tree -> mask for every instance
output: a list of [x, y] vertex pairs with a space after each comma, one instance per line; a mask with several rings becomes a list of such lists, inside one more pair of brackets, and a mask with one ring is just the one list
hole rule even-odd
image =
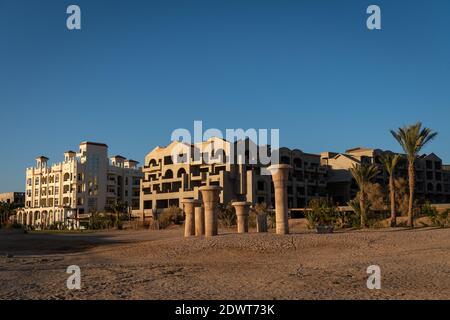
[[408, 216], [408, 226], [412, 228], [414, 227], [414, 214], [413, 209], [415, 181], [415, 169], [414, 164], [419, 153], [427, 143], [434, 139], [437, 135], [437, 132], [433, 132], [430, 128], [422, 127], [421, 121], [415, 124], [406, 126], [397, 129], [397, 131], [391, 130], [391, 133], [400, 145], [406, 155], [408, 162], [409, 195]]
[[389, 176], [389, 189], [390, 195], [391, 217], [391, 222], [390, 220], [391, 227], [396, 227], [396, 215], [395, 186], [395, 170], [398, 163], [401, 158], [401, 156], [397, 154], [389, 153], [384, 153], [380, 158], [382, 164], [384, 168]]
[[5, 223], [8, 221], [10, 216], [14, 214], [14, 205], [10, 203], [6, 202], [1, 202], [0, 205], [0, 224]]
[[120, 214], [124, 214], [128, 212], [127, 211], [128, 207], [126, 203], [124, 203], [121, 201], [115, 201], [111, 206], [111, 210], [115, 213], [117, 222], [120, 220]]
[[355, 165], [350, 169], [353, 177], [355, 180], [360, 190], [359, 195], [359, 202], [361, 218], [361, 226], [362, 228], [366, 227], [367, 217], [366, 206], [367, 190], [368, 186], [372, 180], [376, 177], [379, 172], [377, 166], [373, 165]]

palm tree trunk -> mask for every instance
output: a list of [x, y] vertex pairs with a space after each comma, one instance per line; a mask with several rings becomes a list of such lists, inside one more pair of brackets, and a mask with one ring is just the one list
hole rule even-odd
[[390, 194], [391, 212], [391, 223], [390, 221], [391, 227], [395, 227], [396, 225], [396, 212], [395, 193], [395, 189], [394, 180], [393, 176], [390, 176], [389, 183]]
[[365, 196], [363, 192], [361, 190], [360, 192], [360, 197], [359, 201], [360, 205], [360, 212], [361, 218], [360, 216], [361, 222], [361, 228], [365, 228], [366, 226], [366, 220], [365, 203]]
[[408, 172], [409, 170], [409, 196], [408, 217], [408, 226], [412, 228], [414, 227], [414, 216], [413, 207], [414, 197], [415, 179], [414, 162], [410, 162], [409, 165]]

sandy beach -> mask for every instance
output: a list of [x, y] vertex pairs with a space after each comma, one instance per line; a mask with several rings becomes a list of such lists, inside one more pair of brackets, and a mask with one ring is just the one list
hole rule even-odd
[[[222, 230], [220, 235], [211, 239], [197, 238], [184, 239], [182, 226], [160, 231], [146, 230], [109, 231], [63, 234], [24, 233], [13, 231], [0, 230], [0, 299], [7, 299], [360, 299], [448, 299], [450, 295], [450, 229], [422, 228], [410, 230], [400, 228], [392, 229], [341, 231], [327, 235], [320, 235], [301, 227], [294, 226], [291, 235], [279, 236], [272, 233], [264, 234], [251, 233], [239, 235], [232, 230]], [[369, 265], [377, 265], [381, 267], [382, 285], [381, 290], [369, 290], [366, 285], [367, 275], [366, 270]], [[66, 286], [67, 275], [66, 270], [69, 265], [78, 265], [81, 269], [81, 290], [68, 290]]]

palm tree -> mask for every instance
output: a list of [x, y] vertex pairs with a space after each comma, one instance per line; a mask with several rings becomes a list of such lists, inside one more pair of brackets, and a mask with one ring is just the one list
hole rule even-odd
[[437, 136], [437, 132], [433, 132], [430, 128], [422, 127], [421, 121], [415, 124], [406, 126], [395, 131], [391, 130], [391, 133], [401, 146], [402, 147], [408, 161], [409, 190], [408, 220], [408, 226], [412, 228], [414, 225], [413, 206], [415, 182], [415, 170], [414, 166], [416, 158], [423, 147]]
[[396, 213], [395, 192], [395, 186], [394, 182], [395, 176], [395, 170], [398, 163], [401, 158], [401, 156], [397, 154], [389, 153], [384, 153], [380, 158], [381, 163], [389, 176], [389, 190], [390, 194], [391, 216], [391, 227], [396, 227]]
[[371, 181], [376, 177], [379, 171], [376, 165], [358, 165], [356, 164], [350, 169], [353, 177], [355, 180], [360, 190], [359, 194], [359, 198], [361, 221], [361, 226], [363, 229], [366, 225], [366, 196], [367, 198], [366, 191], [367, 187]]

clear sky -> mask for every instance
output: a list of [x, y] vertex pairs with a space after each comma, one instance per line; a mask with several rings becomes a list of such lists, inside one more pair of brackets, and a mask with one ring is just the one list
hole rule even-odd
[[[108, 143], [111, 155], [118, 153], [142, 162], [145, 155], [157, 145], [168, 145], [171, 132], [177, 128], [192, 128], [194, 120], [202, 120], [205, 128], [280, 128], [280, 145], [298, 148], [306, 152], [341, 151], [358, 145], [401, 151], [388, 130], [419, 120], [439, 132], [439, 136], [424, 152], [436, 152], [449, 164], [450, 110], [450, 0], [399, 1], [325, 0], [296, 1], [280, 0], [210, 0], [120, 1], [44, 0], [40, 1], [0, 0], [0, 81], [1, 141], [0, 192], [24, 190], [25, 168], [33, 165], [36, 155], [45, 154], [53, 162], [61, 160], [66, 149], [77, 149], [79, 142], [86, 140]], [[66, 27], [66, 7], [78, 3], [82, 12], [82, 31], [69, 31]], [[380, 5], [382, 14], [382, 30], [369, 31], [366, 27], [366, 8], [371, 4]]]

